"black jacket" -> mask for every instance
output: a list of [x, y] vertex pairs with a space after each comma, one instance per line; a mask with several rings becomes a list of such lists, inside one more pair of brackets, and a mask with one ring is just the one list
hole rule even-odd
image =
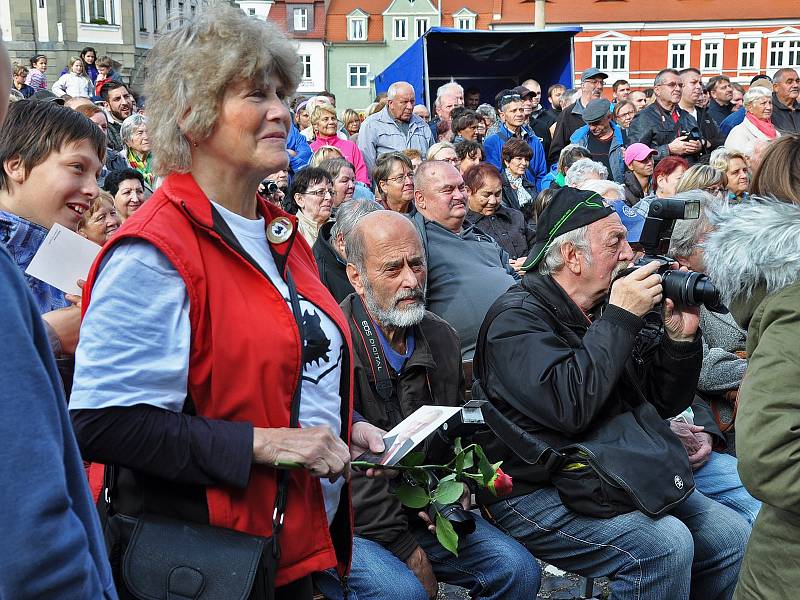
[[547, 159], [549, 164], [557, 163], [562, 149], [570, 143], [570, 139], [572, 135], [576, 130], [585, 125], [582, 115], [584, 107], [578, 101], [563, 109], [558, 118]]
[[346, 273], [346, 264], [336, 252], [330, 243], [331, 229], [335, 222], [329, 222], [324, 224], [312, 249], [319, 271], [320, 280], [331, 293], [337, 302], [341, 303], [348, 295], [354, 293], [354, 289], [350, 283]]
[[[354, 351], [354, 410], [374, 425], [388, 431], [420, 407], [427, 404], [458, 406], [464, 403], [464, 383], [459, 340], [453, 328], [432, 313], [426, 312], [423, 321], [412, 329], [415, 340], [415, 348], [399, 377], [389, 366], [393, 389], [391, 403], [386, 403], [377, 392], [368, 354], [352, 312], [352, 302], [358, 298], [352, 294], [340, 304], [350, 325]], [[352, 498], [356, 534], [381, 544], [404, 562], [418, 545], [408, 528], [413, 524], [422, 524], [414, 510], [406, 510], [390, 491], [388, 479], [380, 478], [354, 477], [352, 481]], [[453, 456], [443, 457], [441, 445], [428, 444], [428, 460], [448, 460]]]
[[729, 116], [733, 111], [733, 107], [731, 103], [725, 105], [721, 105], [711, 98], [706, 109], [709, 115], [715, 122], [719, 126], [725, 118]]
[[[499, 312], [488, 327], [483, 327], [476, 351], [474, 374], [481, 380], [489, 400], [510, 420], [555, 448], [584, 440], [608, 419], [641, 403], [636, 384], [663, 419], [677, 415], [692, 403], [702, 364], [702, 347], [699, 331], [693, 342], [675, 343], [664, 334], [654, 341], [640, 334], [645, 321], [625, 310], [609, 304], [600, 314], [599, 306], [591, 321], [551, 277], [529, 272], [522, 281], [497, 300]], [[549, 474], [542, 466], [525, 464], [496, 439], [487, 445], [491, 461], [504, 460], [503, 468], [514, 478], [514, 494], [523, 494], [549, 483]], [[657, 418], [641, 425], [654, 436], [673, 436], [664, 421]], [[637, 375], [638, 383], [631, 380], [628, 370]]]
[[[515, 210], [519, 211], [521, 207], [516, 190], [512, 187], [504, 168], [501, 173], [502, 193], [502, 201], [505, 206]], [[535, 186], [523, 176], [522, 181], [522, 185], [531, 197], [530, 202], [533, 202], [536, 198], [538, 193]]]
[[706, 142], [703, 149], [699, 154], [685, 156], [690, 165], [699, 162], [704, 162], [703, 157], [709, 156], [713, 150], [723, 145], [725, 141], [725, 137], [720, 133], [719, 126], [709, 114], [707, 109], [696, 107], [697, 115], [696, 119], [686, 111], [682, 111], [686, 124], [685, 130], [688, 131], [694, 126], [698, 127], [703, 138]]
[[625, 174], [624, 182], [625, 196], [625, 203], [632, 207], [642, 199], [645, 195], [643, 188], [632, 171], [628, 170]]
[[774, 92], [772, 96], [773, 106], [773, 111], [771, 120], [776, 129], [783, 134], [790, 133], [800, 133], [800, 104], [796, 100], [793, 106], [789, 107], [781, 102]]
[[527, 255], [535, 239], [535, 231], [529, 227], [523, 215], [519, 210], [513, 209], [500, 205], [494, 215], [488, 216], [469, 210], [466, 217], [466, 221], [494, 239], [501, 248], [507, 252], [512, 260]]
[[[698, 109], [698, 122], [681, 108], [676, 106], [678, 113], [678, 123], [674, 122], [670, 113], [660, 106], [658, 102], [654, 102], [640, 111], [632, 121], [628, 131], [628, 144], [642, 143], [656, 150], [658, 154], [654, 157], [656, 162], [670, 155], [668, 145], [679, 136], [695, 127], [699, 128], [703, 139], [709, 140], [711, 148], [717, 147], [721, 142], [719, 131], [715, 123], [702, 109]], [[709, 153], [708, 148], [697, 154], [683, 156], [691, 165], [700, 161], [702, 156]]]

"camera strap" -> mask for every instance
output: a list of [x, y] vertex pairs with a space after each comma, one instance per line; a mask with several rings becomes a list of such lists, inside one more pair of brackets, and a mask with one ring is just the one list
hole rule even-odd
[[377, 327], [368, 315], [361, 298], [355, 294], [352, 301], [352, 318], [367, 353], [376, 388], [379, 395], [386, 402], [390, 401], [394, 387], [389, 374], [388, 365], [382, 345], [378, 336]]

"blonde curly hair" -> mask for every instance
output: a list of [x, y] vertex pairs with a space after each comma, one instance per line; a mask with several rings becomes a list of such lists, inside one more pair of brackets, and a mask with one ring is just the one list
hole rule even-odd
[[195, 16], [162, 35], [149, 53], [146, 64], [146, 86], [148, 132], [152, 141], [154, 169], [159, 176], [187, 172], [191, 169], [190, 139], [196, 142], [209, 137], [217, 120], [222, 99], [229, 85], [245, 80], [253, 80], [263, 86], [273, 75], [280, 80], [287, 98], [293, 94], [300, 80], [300, 64], [298, 55], [285, 35], [273, 24], [247, 16], [242, 10], [222, 3], [209, 6]]

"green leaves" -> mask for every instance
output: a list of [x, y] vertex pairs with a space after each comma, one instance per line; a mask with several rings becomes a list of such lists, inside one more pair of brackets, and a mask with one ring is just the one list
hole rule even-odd
[[435, 522], [437, 539], [442, 546], [456, 556], [458, 556], [458, 537], [451, 523], [437, 512]]
[[420, 465], [422, 465], [425, 459], [425, 452], [417, 451], [419, 452], [412, 452], [407, 455], [401, 460], [399, 464], [408, 467], [417, 467]]
[[396, 489], [395, 494], [403, 505], [413, 508], [425, 508], [432, 501], [427, 491], [423, 488], [419, 486], [413, 486], [406, 484], [402, 484]]
[[464, 490], [464, 483], [452, 480], [448, 481], [440, 482], [433, 495], [433, 499], [443, 505], [450, 504], [458, 501]]

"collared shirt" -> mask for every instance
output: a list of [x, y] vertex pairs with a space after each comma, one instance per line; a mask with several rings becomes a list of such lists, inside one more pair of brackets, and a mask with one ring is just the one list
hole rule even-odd
[[396, 373], [401, 374], [406, 363], [413, 353], [415, 348], [415, 341], [413, 333], [410, 328], [406, 335], [406, 352], [402, 354], [396, 351], [385, 337], [378, 324], [373, 322], [383, 349], [387, 361]]

